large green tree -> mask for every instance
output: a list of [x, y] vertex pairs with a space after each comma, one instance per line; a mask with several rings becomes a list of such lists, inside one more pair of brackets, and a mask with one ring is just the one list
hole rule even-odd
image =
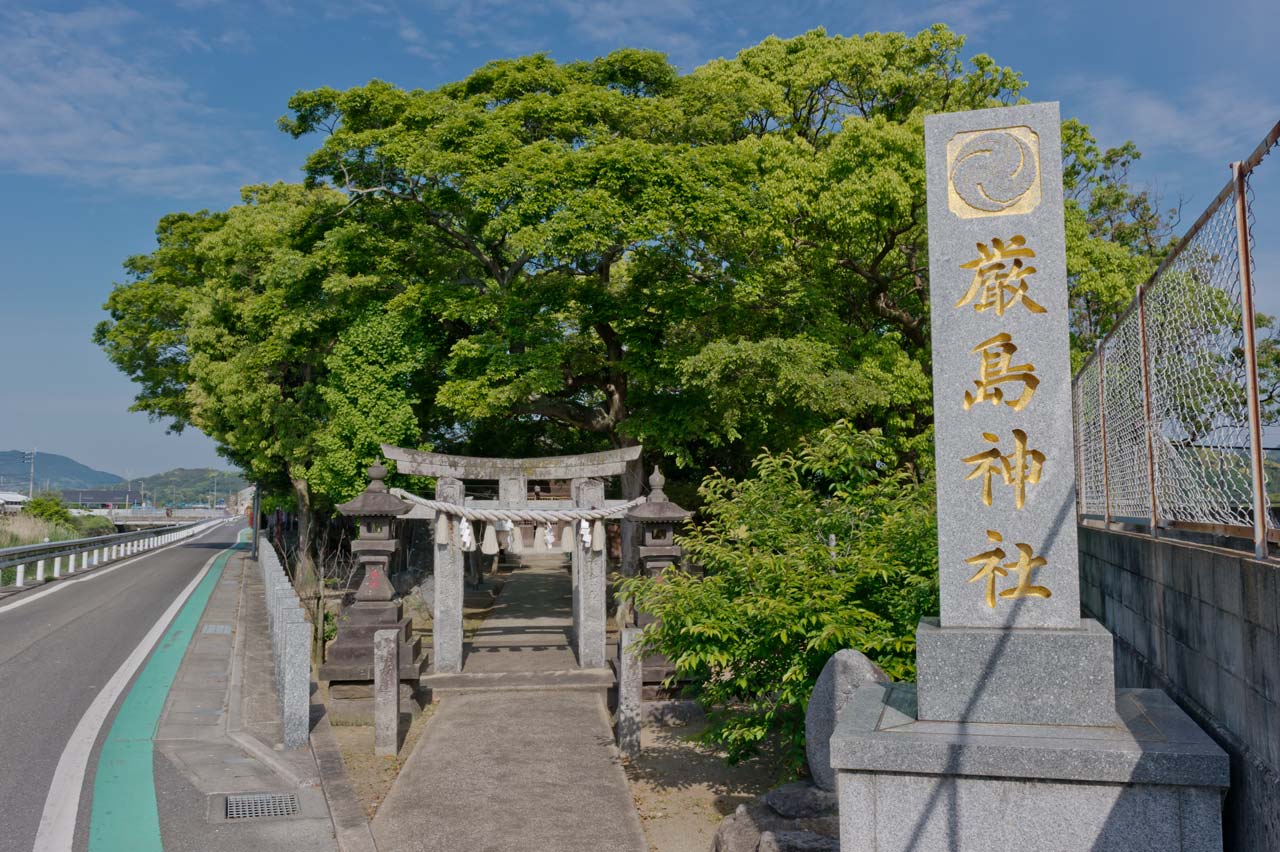
[[[487, 64], [463, 80], [424, 92], [376, 81], [346, 91], [322, 89], [296, 94], [281, 127], [297, 137], [322, 137], [307, 163], [307, 183], [254, 188], [230, 211], [167, 215], [158, 226], [156, 251], [130, 259], [95, 337], [113, 361], [139, 383], [135, 407], [180, 428], [193, 424], [218, 441], [225, 455], [263, 485], [293, 494], [302, 515], [352, 496], [380, 441], [487, 454], [544, 454], [642, 443], [680, 465], [688, 482], [713, 469], [742, 477], [763, 447], [781, 451], [839, 418], [859, 429], [877, 428], [908, 463], [925, 452], [930, 414], [927, 253], [924, 220], [923, 115], [1013, 102], [1023, 86], [1019, 75], [982, 55], [963, 60], [963, 38], [938, 25], [915, 35], [885, 32], [842, 38], [817, 30], [788, 40], [774, 38], [682, 75], [658, 52], [623, 49], [589, 62], [558, 63], [542, 54]], [[1123, 179], [1134, 150], [1100, 153], [1083, 128], [1065, 133], [1075, 207], [1068, 210], [1075, 298], [1098, 316], [1081, 328], [1102, 328], [1120, 290], [1150, 255], [1146, 210]]]
[[928, 405], [922, 117], [928, 112], [1008, 103], [1022, 86], [1017, 75], [984, 57], [961, 62], [962, 38], [939, 26], [913, 36], [889, 33], [844, 38], [817, 30], [787, 41], [775, 38], [682, 76], [657, 53], [625, 49], [591, 62], [558, 64], [542, 54], [488, 64], [464, 80], [430, 91], [405, 91], [381, 81], [346, 91], [322, 89], [295, 95], [284, 128], [296, 135], [325, 134], [307, 166], [312, 183], [336, 186], [358, 206], [387, 206], [435, 231], [435, 245], [451, 257], [452, 273], [433, 290], [432, 312], [449, 319], [456, 334], [435, 403], [455, 420], [474, 424], [513, 417], [558, 422], [617, 446], [641, 441], [699, 472], [713, 465], [741, 472], [761, 445], [788, 446], [804, 433], [842, 416], [901, 437], [917, 434]]
[[400, 302], [406, 289], [383, 231], [360, 216], [342, 216], [349, 199], [334, 190], [283, 184], [246, 189], [244, 203], [221, 214], [174, 215], [162, 221], [154, 254], [127, 262], [134, 280], [115, 289], [106, 306], [113, 318], [97, 327], [96, 338], [113, 360], [140, 380], [135, 408], [168, 419], [172, 429], [193, 425], [217, 441], [221, 452], [256, 482], [293, 495], [299, 514], [299, 556], [305, 573], [310, 571], [313, 510], [360, 488], [362, 466], [377, 457], [379, 440], [414, 444], [420, 434], [418, 405], [431, 377], [420, 370], [436, 333], [411, 321], [418, 315]]

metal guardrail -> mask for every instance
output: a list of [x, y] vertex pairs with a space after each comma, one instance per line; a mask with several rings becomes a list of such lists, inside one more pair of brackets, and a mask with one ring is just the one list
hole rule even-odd
[[1077, 374], [1073, 386], [1077, 455], [1078, 517], [1148, 527], [1153, 534], [1167, 527], [1252, 538], [1256, 557], [1265, 558], [1277, 532], [1270, 510], [1262, 438], [1263, 417], [1259, 391], [1257, 321], [1254, 305], [1251, 217], [1249, 179], [1254, 169], [1280, 140], [1280, 122], [1246, 160], [1232, 164], [1232, 178], [1153, 274]]
[[22, 588], [92, 568], [196, 535], [230, 519], [221, 518], [213, 520], [97, 537], [51, 542], [0, 549], [0, 588], [6, 569], [16, 569], [14, 588]]

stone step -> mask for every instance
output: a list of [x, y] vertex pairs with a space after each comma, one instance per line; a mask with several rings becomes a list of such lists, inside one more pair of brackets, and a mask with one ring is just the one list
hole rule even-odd
[[532, 672], [448, 673], [433, 673], [425, 675], [420, 679], [421, 687], [430, 690], [433, 702], [446, 695], [493, 691], [597, 691], [603, 694], [615, 684], [615, 677], [611, 668], [599, 668]]

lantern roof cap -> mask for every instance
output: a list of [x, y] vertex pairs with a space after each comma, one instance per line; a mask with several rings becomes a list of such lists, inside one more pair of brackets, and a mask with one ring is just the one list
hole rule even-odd
[[388, 471], [382, 464], [373, 464], [368, 469], [369, 483], [364, 491], [354, 499], [335, 507], [344, 515], [354, 517], [394, 517], [405, 514], [412, 508], [410, 504], [389, 493], [384, 480]]
[[659, 468], [655, 467], [649, 479], [650, 491], [646, 502], [633, 507], [628, 513], [629, 519], [643, 523], [673, 523], [686, 520], [693, 514], [667, 499], [664, 489], [665, 479]]

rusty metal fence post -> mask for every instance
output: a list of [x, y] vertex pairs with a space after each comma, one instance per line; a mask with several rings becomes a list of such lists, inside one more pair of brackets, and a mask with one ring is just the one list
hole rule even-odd
[[1071, 385], [1073, 421], [1075, 441], [1074, 452], [1076, 491], [1076, 518], [1077, 524], [1081, 523], [1087, 510], [1087, 496], [1085, 492], [1085, 484], [1086, 480], [1084, 468], [1085, 460], [1083, 450], [1084, 433], [1082, 407], [1083, 403], [1078, 378], [1074, 378]]
[[1106, 528], [1110, 529], [1112, 521], [1107, 443], [1105, 378], [1106, 369], [1104, 340], [1099, 340], [1096, 345], [1095, 356], [1098, 369], [1098, 403], [1100, 430], [1102, 476], [1104, 498], [1104, 524]]
[[1137, 293], [1137, 307], [1139, 331], [1141, 383], [1143, 398], [1143, 409], [1147, 464], [1150, 520], [1150, 532], [1153, 537], [1158, 535], [1159, 527], [1159, 515], [1156, 484], [1156, 472], [1154, 452], [1150, 362], [1145, 305], [1145, 284], [1139, 286]]
[[1267, 524], [1268, 502], [1264, 475], [1258, 379], [1256, 356], [1256, 338], [1246, 193], [1246, 174], [1241, 161], [1231, 164], [1235, 185], [1236, 217], [1240, 272], [1243, 331], [1250, 441], [1250, 452], [1253, 496], [1254, 555], [1260, 560], [1267, 557]]

